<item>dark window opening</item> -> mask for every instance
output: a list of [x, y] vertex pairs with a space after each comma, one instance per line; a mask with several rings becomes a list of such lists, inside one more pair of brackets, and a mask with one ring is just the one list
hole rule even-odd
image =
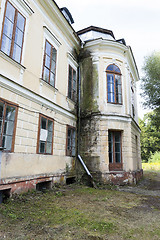
[[36, 190], [39, 191], [43, 191], [50, 190], [52, 188], [52, 184], [51, 181], [44, 181], [46, 182], [41, 182], [36, 184]]
[[75, 177], [68, 177], [70, 178], [66, 178], [66, 184], [69, 185], [75, 183], [76, 181]]
[[66, 145], [66, 155], [69, 156], [74, 157], [76, 153], [76, 131], [74, 127], [68, 126], [67, 125], [67, 130]]
[[121, 132], [119, 131], [109, 131], [108, 134], [108, 138], [109, 150], [108, 148], [109, 154], [109, 169], [112, 170], [122, 170], [122, 147]]
[[0, 204], [3, 203], [5, 203], [6, 202], [9, 197], [10, 199], [11, 192], [11, 188], [8, 189], [0, 190]]
[[68, 96], [71, 100], [75, 102], [76, 100], [76, 88], [77, 84], [76, 77], [76, 72], [69, 64], [69, 69], [68, 84]]

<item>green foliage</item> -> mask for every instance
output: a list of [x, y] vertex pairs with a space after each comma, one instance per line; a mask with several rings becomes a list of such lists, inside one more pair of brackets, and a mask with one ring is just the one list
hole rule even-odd
[[149, 160], [149, 163], [160, 163], [160, 152], [154, 152], [156, 153], [152, 154]]
[[154, 110], [153, 112], [146, 114], [145, 115], [143, 119], [144, 120], [139, 119], [139, 123], [141, 130], [141, 153], [142, 161], [144, 162], [148, 162], [148, 161], [152, 154], [153, 154], [157, 151], [160, 151], [160, 125], [157, 124], [156, 120], [157, 116]]
[[142, 84], [141, 85], [142, 91], [143, 89], [143, 93], [142, 95], [145, 101], [144, 105], [153, 109], [158, 108], [159, 110], [160, 106], [160, 52], [154, 52], [149, 56], [145, 58], [145, 61], [143, 69], [145, 74], [145, 75], [141, 80]]
[[154, 176], [153, 172], [154, 170], [156, 176], [156, 172], [159, 172], [160, 170], [160, 163], [142, 163], [142, 167], [145, 172], [146, 175], [146, 171], [149, 172], [151, 171], [152, 172], [152, 176]]

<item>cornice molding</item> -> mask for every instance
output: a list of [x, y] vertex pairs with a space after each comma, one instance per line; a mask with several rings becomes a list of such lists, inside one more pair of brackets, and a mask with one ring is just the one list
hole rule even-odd
[[62, 115], [69, 117], [74, 120], [76, 120], [76, 116], [72, 113], [66, 109], [60, 106], [49, 99], [46, 98], [40, 95], [17, 83], [12, 80], [7, 78], [4, 76], [0, 74], [0, 86], [5, 88], [12, 92], [21, 96], [40, 105], [42, 105]]

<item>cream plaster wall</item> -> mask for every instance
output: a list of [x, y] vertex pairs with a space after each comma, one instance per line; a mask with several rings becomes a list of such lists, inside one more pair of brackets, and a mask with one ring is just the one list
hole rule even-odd
[[[130, 74], [134, 80], [134, 83], [139, 80], [138, 75], [136, 71], [136, 67], [134, 64], [133, 56], [130, 53], [130, 48], [127, 46], [121, 44], [114, 41], [100, 40], [96, 40], [92, 41], [85, 44], [85, 49], [89, 50], [93, 57], [93, 62], [97, 65], [97, 69], [99, 69], [98, 76], [99, 96], [99, 111], [104, 114], [117, 114], [125, 116], [132, 116], [132, 112], [131, 91], [131, 81]], [[116, 64], [120, 69], [122, 76], [121, 75], [122, 85], [122, 104], [115, 104], [107, 103], [107, 94], [106, 71], [106, 67], [111, 64]], [[134, 88], [134, 92], [135, 98], [134, 96], [135, 114], [135, 120], [138, 124], [137, 102], [136, 95], [136, 88]], [[95, 61], [94, 59], [96, 59], [96, 63]]]
[[[65, 20], [62, 14], [57, 15], [56, 11], [59, 11], [53, 3], [51, 4], [55, 12], [51, 11], [51, 9], [43, 9], [44, 2], [47, 4], [51, 1], [36, 1], [30, 0], [29, 5], [33, 12], [30, 15], [26, 13], [26, 23], [24, 39], [24, 43], [22, 57], [22, 64], [25, 68], [18, 64], [0, 51], [0, 58], [1, 74], [8, 78], [25, 87], [33, 91], [38, 94], [40, 94], [63, 107], [68, 108], [68, 110], [73, 110], [75, 104], [71, 103], [69, 108], [66, 99], [68, 92], [68, 58], [67, 53], [70, 52], [71, 54], [74, 48], [79, 49], [79, 42], [73, 33], [73, 30]], [[57, 50], [56, 79], [55, 86], [58, 90], [56, 92], [56, 99], [54, 96], [54, 88], [39, 79], [42, 78], [42, 69], [44, 53], [45, 39], [47, 39], [50, 41], [51, 38], [55, 39], [56, 37], [55, 43], [51, 42]], [[13, 4], [17, 7], [17, 5], [21, 11], [21, 8], [16, 0], [12, 0]], [[5, 1], [3, 1], [3, 5], [1, 2], [1, 7], [2, 15], [4, 12], [4, 5]], [[48, 28], [48, 34], [49, 35], [45, 34], [44, 26]], [[2, 25], [2, 17], [0, 24]], [[65, 29], [64, 31], [61, 29]]]
[[[100, 151], [99, 153], [101, 157], [101, 163], [102, 161], [101, 170], [103, 172], [105, 172], [105, 170], [107, 167], [107, 171], [109, 171], [109, 164], [108, 145], [108, 130], [117, 130], [122, 131], [122, 154], [123, 170], [126, 171], [133, 170], [133, 160], [132, 155], [131, 136], [131, 124], [129, 121], [120, 119], [119, 120], [117, 116], [116, 120], [115, 118], [101, 119], [100, 126]], [[105, 168], [104, 166], [106, 165], [107, 166]]]
[[[66, 173], [66, 167], [73, 170], [73, 164], [74, 158], [66, 156], [66, 133], [67, 125], [76, 127], [76, 117], [74, 113], [75, 108], [75, 104], [67, 98], [68, 92], [68, 68], [69, 66], [69, 61], [76, 70], [77, 64], [72, 54], [73, 49], [79, 49], [79, 40], [73, 33], [74, 31], [60, 12], [54, 2], [50, 1], [31, 0], [27, 2], [30, 8], [28, 8], [25, 2], [21, 0], [10, 0], [15, 7], [26, 17], [26, 23], [22, 56], [22, 61], [20, 65], [0, 51], [0, 97], [10, 101], [19, 105], [18, 111], [16, 132], [14, 148], [14, 153], [3, 153], [2, 159], [1, 178], [6, 182], [21, 179], [26, 179], [33, 177], [53, 175], [57, 175]], [[39, 117], [39, 113], [43, 114], [54, 119], [53, 155], [46, 155], [36, 154]], [[56, 75], [55, 88], [42, 80], [42, 69], [44, 53], [45, 39], [51, 42], [57, 50]], [[0, 26], [2, 25], [5, 4], [5, 0], [0, 0]], [[0, 35], [2, 29], [0, 28]], [[67, 56], [69, 52], [70, 57]]]
[[[72, 168], [73, 158], [66, 156], [66, 135], [67, 125], [76, 126], [76, 122], [73, 118], [65, 116], [61, 113], [57, 113], [48, 109], [21, 96], [12, 93], [11, 95], [9, 90], [0, 88], [1, 97], [5, 99], [11, 100], [18, 104], [21, 107], [18, 109], [17, 124], [15, 142], [14, 149], [14, 153], [3, 153], [2, 161], [1, 174], [1, 178], [7, 181], [22, 178], [20, 179], [25, 179], [25, 177], [45, 175], [65, 173], [66, 169], [66, 165], [70, 168]], [[39, 113], [43, 114], [54, 119], [54, 126], [53, 149], [53, 155], [48, 155], [36, 154], [37, 140], [38, 131]]]
[[3, 153], [2, 158], [2, 168], [1, 177], [4, 183], [7, 183], [7, 181], [23, 180], [25, 179], [27, 180], [32, 177], [49, 176], [64, 174], [66, 169], [66, 164], [70, 165], [70, 159], [65, 157], [66, 156], [48, 156], [35, 154], [15, 153], [9, 153], [7, 154]]

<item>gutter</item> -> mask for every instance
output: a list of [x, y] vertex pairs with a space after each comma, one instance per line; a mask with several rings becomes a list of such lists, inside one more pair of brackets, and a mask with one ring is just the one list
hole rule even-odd
[[[4, 148], [2, 147], [0, 147], [0, 183], [1, 181], [1, 168], [2, 156], [2, 152]], [[2, 191], [0, 189], [0, 205], [2, 203], [3, 199], [2, 195]]]

